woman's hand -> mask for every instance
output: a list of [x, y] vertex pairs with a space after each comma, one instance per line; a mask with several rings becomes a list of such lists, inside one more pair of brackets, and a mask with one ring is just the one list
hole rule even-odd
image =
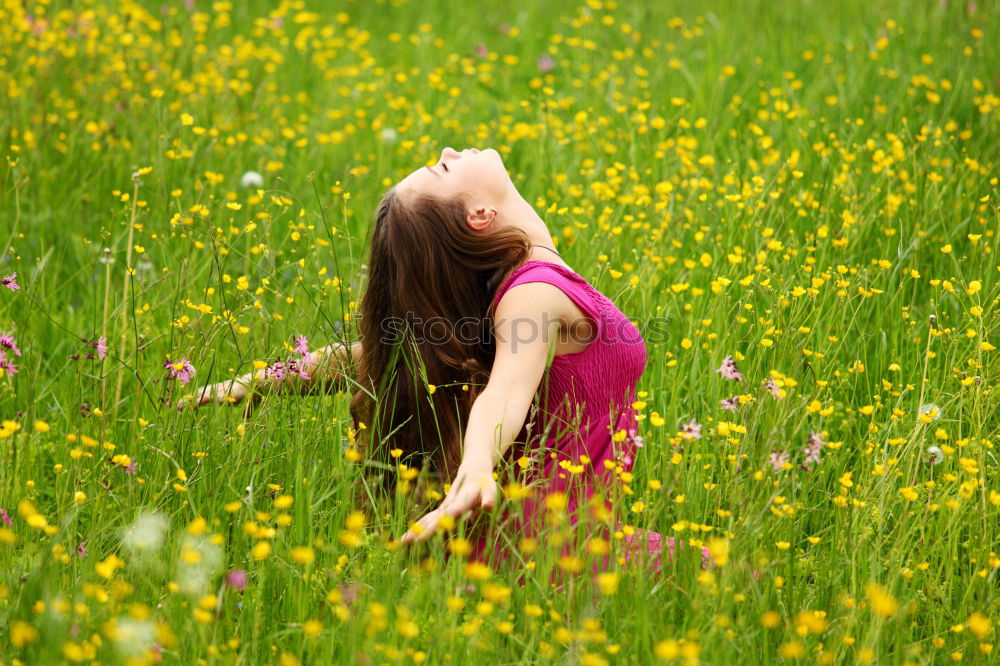
[[494, 505], [497, 495], [497, 486], [493, 476], [492, 462], [487, 458], [464, 459], [457, 472], [455, 479], [440, 506], [425, 515], [400, 538], [401, 543], [406, 544], [425, 540], [433, 535], [442, 516], [460, 517], [478, 508], [489, 508]]
[[178, 402], [178, 409], [183, 409], [189, 407], [196, 408], [210, 402], [221, 404], [239, 404], [245, 402], [244, 412], [247, 416], [260, 400], [261, 395], [256, 389], [258, 383], [253, 372], [238, 377], [202, 387], [196, 390], [193, 396], [186, 396]]

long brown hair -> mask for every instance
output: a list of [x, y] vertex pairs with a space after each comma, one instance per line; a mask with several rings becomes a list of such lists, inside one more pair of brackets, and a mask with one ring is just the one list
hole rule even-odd
[[[360, 332], [364, 349], [355, 373], [359, 387], [353, 395], [350, 410], [364, 455], [379, 468], [393, 463], [391, 449], [402, 450], [401, 460], [411, 467], [429, 468], [442, 481], [450, 481], [462, 459], [464, 426], [474, 400], [484, 387], [495, 356], [491, 306], [497, 288], [510, 272], [527, 260], [532, 246], [526, 234], [515, 228], [477, 233], [467, 226], [467, 209], [460, 197], [445, 199], [419, 194], [404, 201], [394, 187], [384, 194], [376, 212], [370, 243], [367, 284], [360, 306]], [[382, 476], [387, 487], [395, 483], [395, 473]]]

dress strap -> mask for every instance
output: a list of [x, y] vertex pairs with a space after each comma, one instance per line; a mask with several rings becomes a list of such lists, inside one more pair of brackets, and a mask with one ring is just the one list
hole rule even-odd
[[599, 301], [596, 297], [592, 286], [578, 274], [562, 265], [540, 260], [531, 260], [515, 269], [498, 289], [491, 306], [494, 312], [499, 301], [506, 292], [516, 285], [533, 282], [542, 282], [553, 284], [566, 294], [581, 310], [584, 314], [593, 319], [600, 329], [602, 314]]

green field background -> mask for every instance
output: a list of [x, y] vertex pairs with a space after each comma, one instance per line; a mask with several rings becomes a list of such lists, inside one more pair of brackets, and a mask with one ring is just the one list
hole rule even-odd
[[[0, 382], [0, 523], [0, 665], [64, 663], [559, 663], [991, 663], [996, 657], [1000, 555], [997, 158], [1000, 153], [1000, 56], [997, 2], [376, 2], [0, 2], [0, 277], [17, 274], [18, 291], [0, 287], [0, 331], [13, 335], [21, 353]], [[638, 388], [643, 442], [634, 470], [611, 488], [622, 529], [650, 529], [684, 540], [660, 577], [613, 559], [595, 575], [595, 538], [561, 522], [512, 568], [483, 568], [438, 537], [410, 550], [393, 545], [420, 511], [411, 497], [423, 479], [402, 461], [400, 493], [360, 504], [347, 391], [312, 397], [269, 395], [251, 416], [229, 406], [179, 413], [173, 406], [184, 393], [290, 355], [297, 335], [316, 346], [355, 338], [372, 214], [384, 190], [447, 147], [498, 149], [518, 190], [544, 219], [563, 258], [640, 326], [650, 359]], [[196, 370], [190, 385], [168, 377], [166, 361], [188, 359]], [[803, 465], [803, 451], [813, 433], [825, 443], [820, 464]], [[717, 371], [726, 355], [734, 356], [745, 381], [727, 380]], [[106, 359], [87, 358], [102, 335], [109, 347]], [[703, 437], [687, 439], [679, 427], [695, 419]], [[711, 548], [718, 566], [701, 569], [702, 546]], [[560, 540], [579, 545], [572, 557], [554, 547]], [[259, 187], [242, 183], [250, 170], [261, 175]]]

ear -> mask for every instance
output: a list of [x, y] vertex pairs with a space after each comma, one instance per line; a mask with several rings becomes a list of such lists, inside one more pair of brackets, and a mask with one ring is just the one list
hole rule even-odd
[[495, 208], [481, 206], [467, 212], [467, 223], [471, 229], [478, 232], [487, 230], [496, 222], [497, 212]]

